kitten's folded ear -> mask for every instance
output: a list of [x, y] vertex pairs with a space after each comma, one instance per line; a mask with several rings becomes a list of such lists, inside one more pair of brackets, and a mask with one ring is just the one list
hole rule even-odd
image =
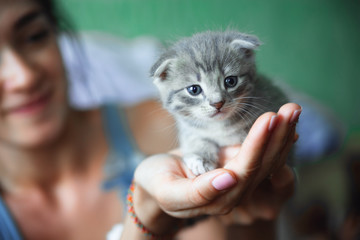
[[168, 59], [162, 60], [164, 59], [159, 59], [154, 65], [151, 69], [151, 76], [154, 80], [155, 81], [163, 81], [167, 79], [167, 76], [170, 65], [173, 60], [174, 59]]
[[253, 56], [253, 50], [257, 48], [257, 47], [261, 45], [261, 43], [257, 37], [256, 36], [246, 35], [240, 35], [240, 36], [234, 39], [230, 44], [230, 45], [234, 50], [238, 51], [243, 54], [247, 58], [249, 58]]

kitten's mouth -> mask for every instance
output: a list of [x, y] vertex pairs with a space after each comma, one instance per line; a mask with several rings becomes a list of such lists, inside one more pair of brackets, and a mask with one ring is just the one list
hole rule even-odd
[[225, 118], [226, 114], [227, 113], [221, 110], [218, 110], [209, 117], [217, 119], [221, 119]]

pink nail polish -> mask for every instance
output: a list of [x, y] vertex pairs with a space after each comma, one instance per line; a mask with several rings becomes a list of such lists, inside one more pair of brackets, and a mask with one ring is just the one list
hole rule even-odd
[[223, 173], [215, 178], [212, 182], [213, 187], [219, 191], [227, 189], [235, 185], [236, 181], [229, 173]]
[[268, 128], [268, 132], [269, 131], [275, 130], [273, 129], [275, 128], [277, 123], [278, 115], [273, 115], [271, 118]]
[[302, 109], [297, 109], [299, 110], [295, 110], [290, 120], [290, 123], [293, 123], [297, 122], [301, 113]]

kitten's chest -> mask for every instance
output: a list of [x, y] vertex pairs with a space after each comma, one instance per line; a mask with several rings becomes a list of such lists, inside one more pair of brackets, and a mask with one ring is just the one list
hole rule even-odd
[[189, 126], [183, 125], [179, 128], [180, 132], [180, 141], [195, 141], [199, 139], [206, 139], [211, 141], [215, 143], [221, 147], [226, 146], [242, 143], [247, 135], [249, 127], [244, 124], [240, 123], [234, 124], [216, 123], [212, 123], [205, 126], [199, 127]]

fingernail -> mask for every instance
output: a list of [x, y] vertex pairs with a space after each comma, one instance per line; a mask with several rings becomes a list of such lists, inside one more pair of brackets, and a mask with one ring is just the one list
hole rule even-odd
[[236, 182], [236, 180], [228, 173], [223, 173], [215, 178], [212, 182], [213, 187], [219, 191], [227, 189], [233, 186]]
[[272, 131], [276, 126], [278, 117], [278, 115], [273, 115], [271, 118], [268, 129], [268, 131]]
[[298, 122], [299, 117], [302, 111], [302, 109], [297, 109], [299, 110], [295, 110], [290, 120], [290, 123], [293, 123]]

